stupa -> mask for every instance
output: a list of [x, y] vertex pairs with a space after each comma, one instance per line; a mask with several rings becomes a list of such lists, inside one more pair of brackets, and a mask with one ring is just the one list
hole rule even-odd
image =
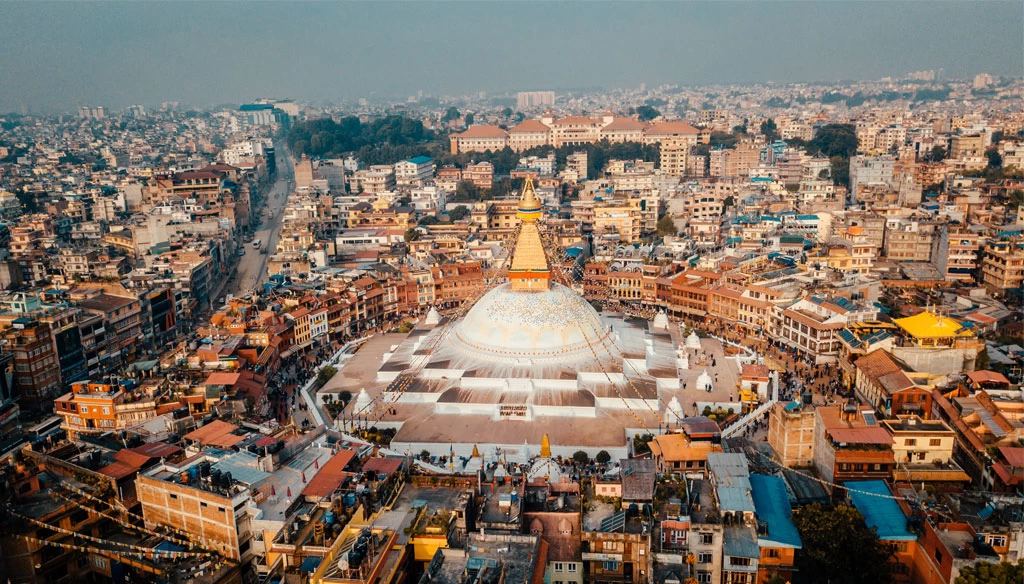
[[599, 313], [579, 294], [555, 280], [537, 227], [543, 208], [530, 179], [526, 180], [516, 213], [521, 223], [508, 271], [508, 280], [483, 295], [461, 319], [434, 318], [433, 312], [396, 345], [386, 345], [375, 374], [384, 416], [376, 426], [398, 428], [390, 448], [415, 453], [423, 451], [471, 457], [475, 443], [486, 461], [528, 459], [529, 450], [536, 454], [540, 437], [547, 434], [556, 454], [567, 458], [580, 449], [593, 456], [604, 449], [614, 458], [627, 457], [633, 435], [658, 431], [667, 402], [681, 393], [681, 381], [696, 376], [679, 357], [681, 333], [674, 329], [612, 313]]

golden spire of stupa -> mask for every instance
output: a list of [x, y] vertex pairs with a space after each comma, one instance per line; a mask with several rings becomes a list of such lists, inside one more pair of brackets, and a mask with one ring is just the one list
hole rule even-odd
[[475, 443], [473, 449], [472, 454], [472, 458], [479, 458], [480, 454], [478, 448], [476, 444]]
[[531, 178], [527, 176], [519, 203], [517, 215], [522, 222], [520, 231], [513, 254], [509, 275], [512, 289], [520, 291], [547, 291], [550, 277], [550, 272], [536, 223], [541, 215], [542, 208], [541, 201], [537, 196]]
[[541, 444], [540, 455], [541, 458], [551, 458], [551, 451], [549, 438], [547, 434], [545, 433], [542, 438]]

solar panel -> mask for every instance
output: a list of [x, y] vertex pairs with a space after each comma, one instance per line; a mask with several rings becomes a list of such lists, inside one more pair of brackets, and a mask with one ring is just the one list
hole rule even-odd
[[626, 511], [620, 511], [612, 515], [601, 520], [600, 531], [603, 532], [612, 532], [617, 531], [623, 528], [625, 523], [626, 515]]
[[877, 426], [877, 421], [875, 415], [871, 412], [864, 412], [863, 415], [866, 425], [871, 426]]

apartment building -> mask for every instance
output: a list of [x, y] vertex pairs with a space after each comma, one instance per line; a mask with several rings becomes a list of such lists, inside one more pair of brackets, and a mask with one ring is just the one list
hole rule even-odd
[[933, 249], [932, 253], [933, 263], [947, 281], [972, 282], [980, 263], [982, 240], [978, 234], [972, 233], [963, 228], [942, 225], [933, 238]]
[[850, 480], [889, 479], [896, 463], [892, 449], [893, 439], [889, 432], [879, 426], [873, 410], [849, 403], [842, 406], [825, 406], [816, 409], [815, 436], [813, 451], [813, 464], [819, 475], [827, 482], [840, 483]]
[[123, 430], [156, 416], [157, 401], [153, 397], [137, 392], [127, 391], [117, 385], [83, 382], [71, 384], [72, 391], [54, 400], [54, 412], [63, 419], [61, 427], [67, 432], [69, 439], [76, 440], [83, 436], [96, 435]]
[[775, 403], [769, 413], [768, 441], [780, 463], [786, 467], [806, 468], [812, 465], [815, 436], [816, 415], [813, 408], [806, 408], [800, 403], [795, 401], [788, 403]]
[[910, 262], [929, 262], [932, 258], [931, 254], [934, 246], [934, 240], [937, 229], [937, 224], [916, 221], [891, 220], [887, 222], [884, 249], [886, 258], [893, 261]]
[[484, 161], [468, 165], [462, 172], [462, 180], [483, 189], [489, 189], [493, 187], [494, 179], [494, 166], [489, 162]]
[[964, 159], [984, 156], [986, 144], [986, 136], [981, 134], [954, 135], [950, 141], [950, 146], [949, 157], [953, 159]]
[[855, 375], [854, 388], [859, 398], [885, 416], [917, 415], [926, 418], [931, 418], [932, 400], [931, 392], [932, 386], [928, 375], [914, 372], [911, 367], [901, 361], [884, 349], [878, 349], [854, 361]]
[[991, 241], [986, 246], [982, 257], [981, 270], [982, 283], [991, 292], [996, 292], [1014, 288], [1020, 288], [1024, 282], [1024, 243], [1013, 241]]
[[394, 165], [394, 174], [397, 185], [408, 186], [420, 186], [432, 179], [434, 171], [434, 163], [433, 159], [427, 156], [421, 156], [399, 162]]
[[820, 364], [833, 362], [837, 360], [841, 346], [838, 333], [848, 323], [874, 319], [877, 315], [877, 309], [859, 306], [843, 298], [828, 300], [816, 297], [810, 297], [796, 302], [782, 310], [777, 340], [795, 349]]
[[875, 156], [856, 155], [850, 158], [850, 195], [853, 201], [858, 201], [863, 187], [868, 186], [873, 187], [880, 186], [888, 188], [893, 184], [896, 159], [891, 155]]
[[48, 324], [24, 317], [17, 317], [3, 322], [2, 337], [6, 343], [3, 349], [13, 355], [13, 395], [21, 398], [23, 407], [40, 407], [49, 410], [49, 400], [59, 391], [61, 380], [58, 355], [53, 340], [51, 328]]
[[252, 515], [255, 508], [250, 489], [244, 484], [237, 481], [227, 472], [214, 468], [216, 461], [205, 456], [186, 458], [181, 464], [160, 463], [140, 474], [136, 480], [136, 492], [147, 527], [165, 525], [200, 537], [225, 557], [245, 564], [253, 558], [252, 540], [256, 533], [252, 526]]
[[651, 568], [651, 543], [649, 534], [583, 531], [582, 536], [582, 557], [584, 568], [584, 581], [588, 584], [622, 583], [635, 584], [650, 584], [653, 580], [653, 572]]

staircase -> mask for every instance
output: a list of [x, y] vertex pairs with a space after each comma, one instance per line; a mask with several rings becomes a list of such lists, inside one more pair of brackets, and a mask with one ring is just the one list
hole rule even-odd
[[765, 414], [772, 406], [776, 401], [770, 400], [741, 418], [721, 432], [721, 438], [725, 439], [733, 437], [737, 435], [753, 422]]

